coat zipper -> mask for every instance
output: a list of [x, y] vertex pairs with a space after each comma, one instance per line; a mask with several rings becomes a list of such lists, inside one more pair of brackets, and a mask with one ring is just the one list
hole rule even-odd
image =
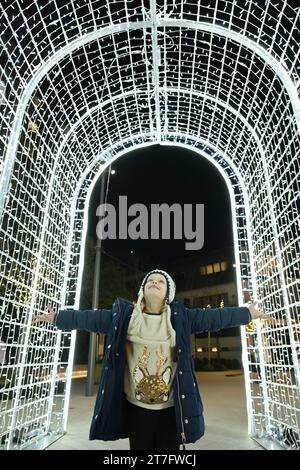
[[183, 415], [181, 402], [180, 397], [179, 385], [178, 374], [176, 374], [177, 384], [177, 389], [178, 399], [180, 411], [181, 429], [182, 430], [181, 434], [182, 444], [182, 450], [185, 450], [186, 437], [185, 436], [183, 420]]

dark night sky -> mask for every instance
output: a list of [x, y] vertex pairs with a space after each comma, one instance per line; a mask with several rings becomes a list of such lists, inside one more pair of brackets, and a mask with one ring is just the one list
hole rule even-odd
[[[204, 204], [204, 245], [201, 252], [223, 247], [233, 244], [229, 196], [225, 182], [214, 166], [209, 162], [195, 153], [178, 147], [154, 145], [150, 147], [133, 151], [118, 159], [111, 167], [116, 170], [115, 176], [111, 174], [107, 201], [115, 206], [118, 214], [119, 195], [126, 195], [128, 199], [128, 205], [135, 203], [142, 203], [149, 207], [151, 203], [166, 203], [170, 205], [174, 203]], [[186, 251], [185, 246], [186, 240], [174, 240], [169, 240], [105, 240], [102, 245], [105, 251], [116, 258], [130, 264], [133, 262], [133, 256], [144, 258], [156, 265], [175, 257], [193, 256], [198, 251]], [[96, 209], [100, 199], [100, 186], [98, 181], [92, 195], [89, 216], [89, 235], [96, 237]], [[171, 225], [171, 237], [173, 232], [173, 225]], [[128, 222], [134, 219], [129, 217]], [[130, 254], [133, 249], [134, 255]]]

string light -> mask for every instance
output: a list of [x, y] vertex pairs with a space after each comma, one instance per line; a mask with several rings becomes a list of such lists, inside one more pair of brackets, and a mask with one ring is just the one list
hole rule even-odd
[[300, 9], [289, 7], [289, 2], [254, 1], [200, 2], [186, 0], [155, 2], [137, 2], [82, 0], [61, 2], [39, 0], [29, 5], [13, 0], [2, 0], [0, 7], [2, 32], [0, 42], [4, 64], [0, 73], [1, 150], [4, 157], [0, 183], [0, 299], [1, 303], [0, 334], [1, 351], [0, 434], [2, 448], [24, 448], [30, 444], [45, 445], [44, 437], [64, 433], [71, 367], [74, 349], [74, 334], [57, 332], [50, 326], [31, 325], [32, 316], [45, 311], [47, 305], [78, 307], [83, 263], [83, 240], [90, 194], [100, 172], [110, 161], [132, 149], [158, 143], [191, 148], [210, 161], [219, 169], [229, 187], [233, 216], [238, 293], [241, 304], [251, 296], [261, 300], [261, 307], [275, 316], [277, 323], [253, 322], [242, 334], [250, 431], [257, 437], [266, 437], [286, 448], [300, 448], [299, 361], [300, 354], [299, 297], [299, 144], [300, 110], [297, 88], [299, 81], [299, 46], [297, 32]]

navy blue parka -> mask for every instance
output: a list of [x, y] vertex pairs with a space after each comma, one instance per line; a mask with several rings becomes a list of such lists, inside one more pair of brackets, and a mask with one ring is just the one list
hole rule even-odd
[[[107, 335], [106, 346], [103, 360], [102, 371], [89, 435], [89, 439], [112, 440], [128, 437], [127, 424], [129, 418], [126, 414], [126, 399], [124, 393], [124, 378], [126, 358], [125, 347], [128, 325], [134, 306], [130, 301], [121, 298], [117, 298], [111, 309], [87, 310], [59, 310], [54, 323], [59, 329], [66, 330], [79, 329]], [[203, 406], [199, 391], [194, 368], [194, 363], [191, 352], [191, 334], [207, 331], [215, 331], [226, 328], [246, 324], [252, 319], [248, 307], [234, 307], [203, 309], [199, 308], [192, 309], [184, 307], [183, 300], [176, 300], [170, 303], [171, 311], [171, 321], [176, 333], [176, 344], [175, 348], [178, 363], [173, 383], [174, 391], [174, 403], [176, 418], [178, 439], [181, 444], [196, 442], [204, 433]]]

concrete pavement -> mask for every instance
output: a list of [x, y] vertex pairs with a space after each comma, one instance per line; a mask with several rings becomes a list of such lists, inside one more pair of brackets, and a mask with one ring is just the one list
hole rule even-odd
[[[187, 445], [187, 450], [263, 450], [261, 446], [247, 435], [247, 425], [246, 400], [244, 385], [244, 376], [233, 371], [235, 375], [230, 376], [229, 371], [222, 372], [201, 372], [197, 374], [204, 406], [206, 429], [205, 436], [195, 443]], [[129, 450], [129, 439], [107, 442], [99, 441], [88, 441], [88, 433], [95, 400], [95, 396], [91, 397], [85, 397], [85, 379], [74, 379], [72, 385], [67, 434], [49, 446], [47, 450]]]

